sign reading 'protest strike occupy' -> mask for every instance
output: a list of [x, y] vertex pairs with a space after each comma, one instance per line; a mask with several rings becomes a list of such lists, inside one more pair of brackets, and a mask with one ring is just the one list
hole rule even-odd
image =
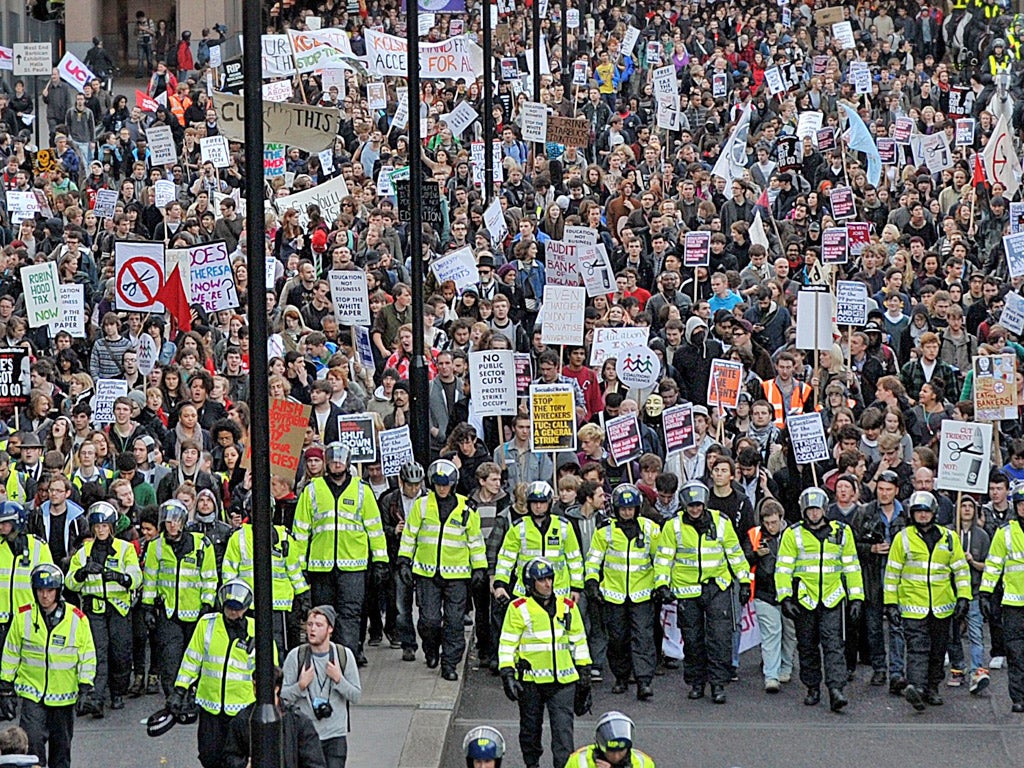
[[515, 354], [512, 350], [489, 350], [469, 353], [469, 368], [471, 383], [473, 413], [478, 417], [493, 416], [512, 416], [517, 412]]

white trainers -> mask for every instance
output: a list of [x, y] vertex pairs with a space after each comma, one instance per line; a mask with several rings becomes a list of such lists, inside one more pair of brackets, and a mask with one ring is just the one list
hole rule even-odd
[[990, 681], [990, 677], [986, 668], [977, 668], [972, 674], [969, 688], [969, 692], [973, 695], [977, 695], [983, 692], [989, 685]]
[[770, 678], [765, 681], [764, 689], [766, 693], [773, 694], [777, 693], [781, 690], [781, 686], [779, 680], [772, 678]]
[[1006, 661], [1005, 656], [995, 656], [990, 659], [989, 669], [1002, 669], [1004, 666]]

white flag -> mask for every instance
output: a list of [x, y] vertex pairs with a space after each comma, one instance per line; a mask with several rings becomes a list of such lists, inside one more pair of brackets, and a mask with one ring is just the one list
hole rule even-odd
[[763, 246], [766, 251], [770, 252], [769, 239], [762, 220], [760, 210], [756, 210], [754, 218], [749, 230], [749, 234], [752, 244], [757, 244]]
[[747, 162], [746, 154], [751, 108], [749, 104], [744, 110], [739, 120], [722, 149], [715, 165], [712, 171], [712, 175], [724, 178], [728, 183], [735, 179], [742, 178]]
[[1018, 177], [1020, 162], [1013, 147], [1013, 133], [1010, 129], [1005, 114], [1000, 119], [987, 144], [982, 156], [986, 175], [989, 182], [999, 181], [1006, 189], [1007, 197], [1013, 197], [1020, 186]]

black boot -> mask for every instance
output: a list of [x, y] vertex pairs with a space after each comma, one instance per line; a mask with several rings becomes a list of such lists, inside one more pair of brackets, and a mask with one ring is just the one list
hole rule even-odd
[[816, 687], [808, 688], [804, 701], [805, 706], [815, 706], [819, 704], [821, 699], [821, 695], [820, 688]]
[[712, 684], [712, 700], [714, 704], [722, 704], [726, 703], [726, 692], [724, 686]]
[[914, 686], [908, 684], [905, 688], [903, 693], [905, 698], [913, 707], [917, 712], [924, 711], [926, 707], [925, 700], [921, 692]]
[[628, 688], [628, 684], [624, 681], [616, 680], [611, 690], [611, 693], [618, 695], [626, 692]]
[[695, 700], [703, 698], [705, 694], [705, 688], [704, 684], [699, 684], [691, 687], [691, 688], [687, 696], [687, 698], [691, 700]]
[[128, 690], [128, 695], [132, 698], [137, 698], [143, 695], [146, 687], [146, 682], [144, 674], [135, 674], [133, 677], [132, 682]]
[[433, 669], [437, 668], [439, 664], [440, 658], [438, 652], [425, 652], [426, 660], [426, 664], [428, 668]]
[[124, 701], [122, 696], [115, 695], [112, 696], [111, 707], [112, 710], [119, 710], [124, 709]]
[[653, 690], [651, 684], [648, 682], [640, 682], [637, 687], [637, 699], [641, 701], [647, 701], [653, 697]]
[[848, 702], [841, 688], [829, 688], [830, 707], [833, 712], [838, 712], [847, 706]]
[[937, 691], [928, 691], [925, 697], [926, 703], [930, 706], [940, 706], [944, 705], [944, 701]]

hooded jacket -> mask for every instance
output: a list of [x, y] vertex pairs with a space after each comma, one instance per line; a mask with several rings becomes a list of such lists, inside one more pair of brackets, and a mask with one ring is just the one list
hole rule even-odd
[[[707, 406], [707, 392], [713, 358], [724, 358], [724, 351], [719, 341], [708, 337], [708, 328], [706, 322], [698, 316], [694, 315], [687, 320], [684, 333], [685, 343], [675, 353], [672, 364], [676, 372], [676, 381], [680, 390], [680, 395], [683, 400]], [[699, 328], [704, 333], [697, 333]]]

